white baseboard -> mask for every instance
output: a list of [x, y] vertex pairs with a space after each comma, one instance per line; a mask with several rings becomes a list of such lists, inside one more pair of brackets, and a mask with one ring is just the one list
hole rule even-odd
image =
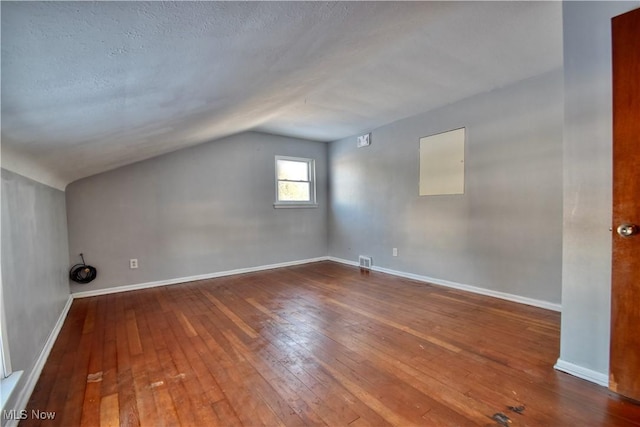
[[[379, 267], [374, 265], [371, 270], [428, 283], [457, 289], [510, 301], [560, 312], [562, 308], [560, 304], [550, 302], [492, 290], [435, 278]], [[340, 263], [354, 266], [358, 266], [357, 262], [334, 257], [328, 257], [329, 260]]]
[[[329, 256], [315, 258], [237, 269], [199, 275], [128, 285], [72, 293], [72, 298], [83, 298], [109, 294], [157, 287], [234, 275], [292, 266], [328, 260], [352, 266], [358, 266], [357, 262]], [[380, 267], [373, 265], [372, 270], [415, 280], [448, 287], [529, 305], [560, 312], [562, 305], [545, 301], [487, 289], [440, 279]]]
[[353, 261], [335, 257], [330, 256], [327, 258], [331, 261], [347, 265], [356, 266], [356, 267], [360, 265], [359, 264], [357, 261]]
[[151, 282], [113, 287], [72, 293], [72, 298], [83, 298], [109, 294], [150, 288], [177, 284], [234, 275], [254, 272], [292, 266], [299, 265], [328, 260], [329, 257], [324, 256], [315, 258], [292, 261], [274, 264], [251, 267], [224, 271], [193, 276], [183, 277]]
[[609, 379], [607, 374], [592, 370], [569, 362], [563, 360], [559, 358], [554, 366], [556, 370], [564, 372], [577, 377], [597, 384], [603, 386], [608, 387], [608, 381]]
[[[55, 343], [64, 323], [73, 301], [73, 296], [70, 295], [64, 307], [40, 354], [19, 393], [16, 399], [15, 409], [19, 412], [25, 409], [31, 396], [51, 351]], [[7, 420], [6, 426], [9, 427], [17, 426], [20, 420]]]

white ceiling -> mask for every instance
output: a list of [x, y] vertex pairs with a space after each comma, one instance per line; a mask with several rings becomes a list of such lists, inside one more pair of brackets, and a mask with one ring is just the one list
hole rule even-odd
[[174, 150], [248, 130], [252, 130], [323, 141], [329, 141], [369, 131], [376, 127], [561, 67], [562, 63], [561, 3], [557, 2], [174, 2], [2, 2], [2, 153], [48, 170], [60, 187], [77, 179]]

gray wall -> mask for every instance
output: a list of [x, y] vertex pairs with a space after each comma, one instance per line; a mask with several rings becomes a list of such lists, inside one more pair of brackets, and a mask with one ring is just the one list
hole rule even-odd
[[[331, 143], [329, 150], [329, 166], [330, 172], [329, 255], [355, 261], [359, 254], [371, 255], [376, 266], [465, 284], [555, 303], [560, 303], [561, 287], [562, 228], [562, 154], [563, 86], [561, 69], [504, 88], [470, 98], [445, 107], [379, 128], [372, 132], [372, 146], [357, 150], [354, 137]], [[465, 194], [456, 196], [418, 196], [418, 138], [460, 127], [467, 128]], [[398, 247], [399, 257], [392, 257], [392, 247]]]
[[2, 243], [2, 283], [8, 339], [13, 370], [25, 372], [6, 409], [12, 409], [16, 398], [33, 368], [69, 297], [69, 291], [67, 271], [68, 253], [65, 200], [63, 192], [2, 169], [2, 213], [1, 221]]
[[562, 300], [563, 306], [561, 341], [561, 360], [608, 375], [609, 351], [611, 251], [612, 179], [611, 33], [610, 18], [640, 6], [640, 1], [628, 2], [563, 2], [565, 107], [564, 146], [564, 203]]
[[[75, 263], [80, 252], [84, 253], [87, 262], [98, 269], [98, 279], [87, 285], [72, 284], [72, 292], [83, 291], [178, 278], [325, 256], [327, 251], [326, 200], [327, 144], [258, 133], [246, 133], [179, 151], [77, 181], [66, 187], [69, 236], [69, 258]], [[274, 209], [274, 155], [316, 158], [318, 209]], [[129, 268], [129, 258], [139, 258], [139, 268], [135, 270]]]

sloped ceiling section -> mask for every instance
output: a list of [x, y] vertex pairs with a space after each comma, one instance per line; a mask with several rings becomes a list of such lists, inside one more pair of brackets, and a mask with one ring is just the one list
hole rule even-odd
[[254, 130], [327, 142], [357, 134], [412, 115], [560, 67], [562, 62], [561, 2], [79, 2], [2, 2], [2, 142], [3, 164], [23, 161], [46, 171], [53, 185], [60, 188], [77, 179], [165, 153], [247, 130]]

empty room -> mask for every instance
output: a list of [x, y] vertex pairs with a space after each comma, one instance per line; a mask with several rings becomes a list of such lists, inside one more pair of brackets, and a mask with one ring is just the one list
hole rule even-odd
[[640, 168], [640, 1], [442, 2], [37, 2], [1, 1], [1, 261], [0, 338], [2, 426], [640, 426]]

